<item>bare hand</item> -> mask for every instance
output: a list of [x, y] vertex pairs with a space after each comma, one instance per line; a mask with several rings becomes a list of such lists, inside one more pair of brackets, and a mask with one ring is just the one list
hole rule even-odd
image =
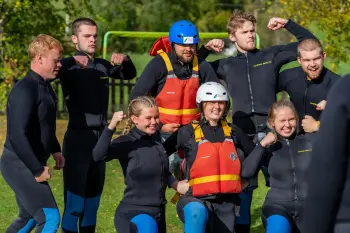
[[274, 31], [283, 28], [288, 21], [288, 20], [281, 18], [280, 18], [275, 17], [270, 19], [268, 24], [267, 26], [269, 29]]
[[55, 164], [54, 169], [59, 170], [64, 167], [65, 163], [65, 159], [61, 152], [57, 152], [53, 154], [53, 157], [56, 162], [56, 166]]
[[320, 110], [321, 111], [325, 109], [327, 101], [326, 100], [322, 100], [321, 102], [317, 104], [316, 109], [316, 110]]
[[189, 184], [187, 179], [185, 180], [178, 181], [177, 188], [176, 187], [177, 192], [183, 195], [186, 193], [187, 193], [187, 192], [189, 188]]
[[173, 133], [175, 132], [179, 129], [180, 125], [179, 124], [171, 123], [170, 124], [166, 124], [162, 126], [161, 131], [167, 133]]
[[310, 133], [312, 133], [318, 131], [319, 127], [319, 122], [318, 122], [311, 116], [306, 115], [304, 119], [302, 121], [302, 126], [305, 132]]
[[129, 59], [127, 55], [119, 53], [113, 53], [111, 57], [111, 63], [114, 67], [114, 65], [119, 65], [123, 63], [124, 61], [128, 61]]
[[224, 41], [220, 39], [213, 39], [209, 41], [205, 46], [205, 48], [211, 51], [220, 52], [223, 50], [224, 46]]
[[272, 132], [269, 132], [261, 141], [260, 143], [262, 147], [266, 148], [267, 147], [275, 143], [276, 143], [277, 139], [277, 137], [276, 133]]
[[49, 168], [48, 166], [44, 166], [44, 171], [42, 173], [39, 177], [35, 177], [36, 181], [39, 183], [48, 181], [51, 177], [50, 170], [49, 172]]
[[112, 119], [108, 127], [110, 130], [114, 130], [116, 127], [126, 116], [123, 111], [118, 111], [120, 112], [115, 112], [113, 115]]
[[79, 55], [77, 56], [73, 56], [73, 57], [78, 65], [82, 68], [83, 68], [83, 69], [87, 67], [88, 61], [88, 57], [84, 55]]

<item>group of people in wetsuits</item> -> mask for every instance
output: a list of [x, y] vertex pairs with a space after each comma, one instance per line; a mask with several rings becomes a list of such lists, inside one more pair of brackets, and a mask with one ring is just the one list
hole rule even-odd
[[[224, 42], [215, 38], [199, 48], [199, 34], [195, 25], [187, 20], [177, 21], [171, 26], [168, 37], [157, 41], [152, 49], [154, 56], [138, 79], [130, 95], [129, 112], [116, 111], [108, 124], [107, 117], [109, 90], [109, 77], [119, 79], [134, 79], [136, 70], [128, 54], [113, 53], [110, 61], [95, 57], [97, 26], [90, 18], [79, 18], [72, 23], [72, 39], [77, 51], [76, 55], [62, 59], [63, 48], [60, 42], [48, 35], [38, 35], [29, 46], [30, 72], [12, 88], [7, 104], [7, 135], [0, 164], [2, 176], [15, 193], [20, 215], [9, 227], [5, 233], [23, 232], [54, 233], [60, 228], [66, 233], [95, 233], [97, 213], [104, 184], [106, 162], [115, 159], [119, 160], [124, 176], [125, 190], [114, 217], [116, 231], [120, 233], [166, 233], [165, 209], [167, 201], [165, 195], [167, 187], [175, 189], [178, 195], [173, 200], [186, 233], [233, 232], [250, 233], [251, 216], [250, 209], [259, 171], [263, 171], [269, 189], [260, 215], [267, 233], [314, 232], [349, 232], [350, 226], [348, 192], [349, 123], [349, 98], [346, 89], [349, 85], [348, 77], [342, 78], [323, 66], [326, 55], [320, 42], [313, 34], [291, 20], [271, 18], [267, 27], [273, 31], [284, 28], [293, 34], [298, 42], [261, 49], [256, 48], [255, 16], [249, 13], [234, 11], [227, 24], [229, 39], [237, 47], [238, 55], [210, 62], [204, 61], [210, 53], [223, 51]], [[64, 138], [62, 151], [55, 134], [57, 98], [50, 84], [56, 78], [61, 82], [69, 116], [68, 126]], [[64, 209], [62, 220], [48, 182], [51, 176], [47, 161], [51, 153], [56, 163], [56, 169], [63, 169], [64, 183]], [[127, 122], [123, 135], [111, 140], [116, 128], [127, 117]], [[302, 66], [280, 72], [282, 66], [295, 60]], [[286, 90], [291, 100], [276, 100], [276, 93]], [[177, 160], [181, 161], [180, 175], [174, 176], [172, 167]], [[227, 117], [231, 109], [232, 121], [228, 122]]]

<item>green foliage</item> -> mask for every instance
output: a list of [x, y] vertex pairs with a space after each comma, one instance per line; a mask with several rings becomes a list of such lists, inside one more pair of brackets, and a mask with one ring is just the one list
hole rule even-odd
[[0, 75], [5, 81], [0, 84], [0, 112], [4, 110], [4, 106], [6, 102], [6, 98], [11, 87], [16, 80], [24, 76], [29, 67], [29, 63], [27, 53], [27, 48], [32, 39], [39, 34], [48, 34], [62, 41], [65, 36], [65, 13], [76, 14], [81, 6], [85, 6], [86, 1], [81, 1], [65, 0], [61, 2], [57, 1], [25, 0], [7, 0], [9, 1], [0, 0], [0, 46], [1, 50], [0, 63]]
[[322, 41], [328, 56], [332, 58], [333, 63], [331, 64], [331, 68], [338, 68], [341, 61], [343, 62], [347, 62], [350, 49], [350, 45], [348, 37], [348, 32], [350, 29], [350, 1], [328, 0], [317, 0], [310, 1], [296, 0], [292, 1], [284, 0], [280, 0], [282, 12], [289, 17], [297, 20], [304, 25], [309, 25], [313, 24], [317, 29], [323, 32], [324, 37], [320, 38]]

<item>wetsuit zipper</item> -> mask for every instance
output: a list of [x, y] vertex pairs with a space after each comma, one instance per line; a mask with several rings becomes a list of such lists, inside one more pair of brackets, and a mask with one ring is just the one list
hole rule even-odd
[[309, 84], [309, 82], [310, 81], [306, 80], [306, 88], [305, 89], [303, 101], [304, 105], [304, 118], [306, 114], [306, 103], [307, 105], [306, 101], [307, 97], [306, 99], [307, 96]]
[[292, 149], [290, 143], [291, 142], [287, 139], [286, 138], [286, 142], [287, 144], [289, 149], [289, 153], [291, 158], [292, 168], [293, 175], [294, 189], [294, 193], [295, 209], [295, 216], [297, 216], [297, 203], [298, 199], [297, 192], [297, 179], [295, 169], [295, 163], [293, 154]]
[[248, 55], [249, 54], [245, 53], [244, 54], [246, 58], [247, 70], [247, 75], [249, 87], [250, 94], [252, 107], [251, 109], [252, 113], [255, 112], [254, 107], [254, 100], [252, 90], [251, 80], [250, 76], [249, 67]]

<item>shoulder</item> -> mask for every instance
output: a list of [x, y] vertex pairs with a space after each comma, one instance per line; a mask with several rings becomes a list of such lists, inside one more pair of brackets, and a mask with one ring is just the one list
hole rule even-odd
[[190, 138], [194, 131], [194, 129], [192, 125], [192, 123], [189, 124], [184, 126], [179, 129], [179, 136], [180, 134], [182, 138], [183, 136], [187, 139]]
[[35, 81], [26, 76], [15, 84], [15, 85], [11, 91], [11, 95], [16, 95], [16, 98], [22, 97], [25, 98], [32, 98], [37, 95], [39, 87], [39, 84]]

